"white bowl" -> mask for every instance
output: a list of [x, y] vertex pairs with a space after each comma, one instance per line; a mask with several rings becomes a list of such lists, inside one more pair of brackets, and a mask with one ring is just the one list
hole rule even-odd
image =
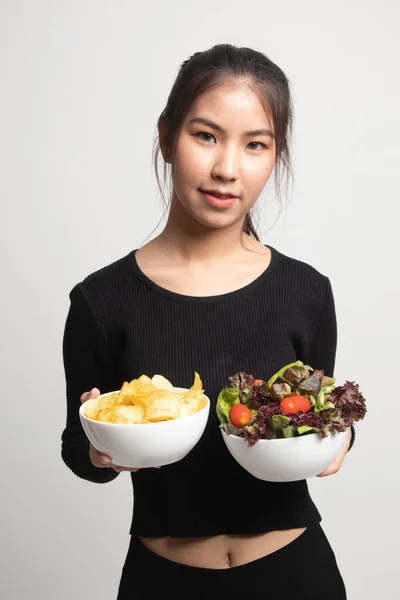
[[[98, 451], [109, 456], [114, 464], [120, 466], [128, 468], [146, 468], [162, 466], [176, 462], [185, 457], [199, 441], [204, 431], [209, 416], [210, 404], [209, 399], [206, 395], [207, 405], [195, 413], [172, 420], [141, 424], [119, 424], [97, 421], [90, 419], [83, 414], [87, 405], [96, 403], [99, 397], [89, 400], [81, 405], [79, 412], [82, 425], [89, 440]], [[177, 391], [184, 392], [188, 389], [176, 387]], [[102, 394], [106, 396], [110, 394]]]
[[273, 440], [262, 439], [256, 442], [254, 446], [250, 447], [245, 439], [234, 435], [229, 435], [221, 429], [224, 441], [233, 458], [245, 469], [256, 478], [267, 481], [276, 482], [286, 482], [306, 479], [318, 475], [326, 469], [339, 453], [344, 444], [347, 437], [347, 432], [332, 433], [325, 438], [321, 438], [317, 433], [307, 434], [292, 438], [273, 439]]

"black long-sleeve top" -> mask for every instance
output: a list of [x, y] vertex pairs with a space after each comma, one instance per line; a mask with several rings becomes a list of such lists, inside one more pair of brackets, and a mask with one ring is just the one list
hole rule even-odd
[[135, 257], [136, 251], [91, 274], [73, 288], [70, 294], [71, 302], [64, 331], [63, 348], [67, 401], [67, 421], [62, 436], [62, 457], [67, 466], [78, 476], [92, 482], [105, 483], [116, 478], [119, 474], [110, 468], [101, 469], [93, 466], [89, 458], [89, 444], [81, 425], [78, 412], [82, 393], [96, 387], [103, 393], [121, 388], [123, 382], [145, 375], [161, 374], [178, 387], [191, 387], [196, 370], [201, 377], [205, 392], [212, 402], [209, 419], [204, 434], [192, 451], [182, 461], [157, 469], [143, 469], [131, 475], [134, 493], [134, 509], [130, 533], [145, 537], [159, 536], [192, 537], [225, 534], [249, 534], [311, 525], [320, 521], [321, 516], [310, 496], [306, 480], [276, 484], [256, 479], [235, 462], [224, 444], [215, 411], [217, 396], [232, 375], [242, 370], [264, 381], [284, 365], [299, 359], [316, 369], [323, 369], [326, 375], [333, 376], [337, 341], [337, 328], [334, 302], [330, 280], [308, 264], [287, 256], [270, 247], [272, 256], [269, 267], [253, 282], [237, 290], [216, 296], [196, 297], [179, 294], [163, 288], [152, 281], [140, 270]]

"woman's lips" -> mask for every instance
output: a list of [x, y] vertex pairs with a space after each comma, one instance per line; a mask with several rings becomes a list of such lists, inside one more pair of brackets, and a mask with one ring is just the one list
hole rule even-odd
[[203, 196], [210, 205], [221, 207], [228, 207], [232, 205], [235, 201], [238, 198], [234, 197], [224, 198], [219, 197], [207, 192], [200, 190]]

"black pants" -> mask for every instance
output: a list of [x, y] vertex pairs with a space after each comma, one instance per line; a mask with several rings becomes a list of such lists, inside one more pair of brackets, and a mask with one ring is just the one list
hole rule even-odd
[[162, 557], [146, 548], [138, 539], [132, 537], [123, 570], [117, 600], [154, 600], [171, 595], [175, 600], [188, 599], [206, 599], [217, 596], [222, 600], [242, 600], [249, 598], [275, 600], [346, 600], [345, 586], [337, 565], [335, 555], [327, 538], [320, 525], [313, 525], [286, 546], [266, 556], [246, 564], [228, 569], [211, 569], [188, 566]]

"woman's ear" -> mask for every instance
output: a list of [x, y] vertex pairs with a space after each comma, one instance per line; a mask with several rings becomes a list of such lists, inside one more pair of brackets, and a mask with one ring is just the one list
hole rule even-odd
[[165, 143], [167, 131], [167, 126], [165, 122], [161, 117], [158, 121], [158, 128], [160, 147], [163, 158], [166, 163], [170, 163], [169, 154], [167, 151]]

